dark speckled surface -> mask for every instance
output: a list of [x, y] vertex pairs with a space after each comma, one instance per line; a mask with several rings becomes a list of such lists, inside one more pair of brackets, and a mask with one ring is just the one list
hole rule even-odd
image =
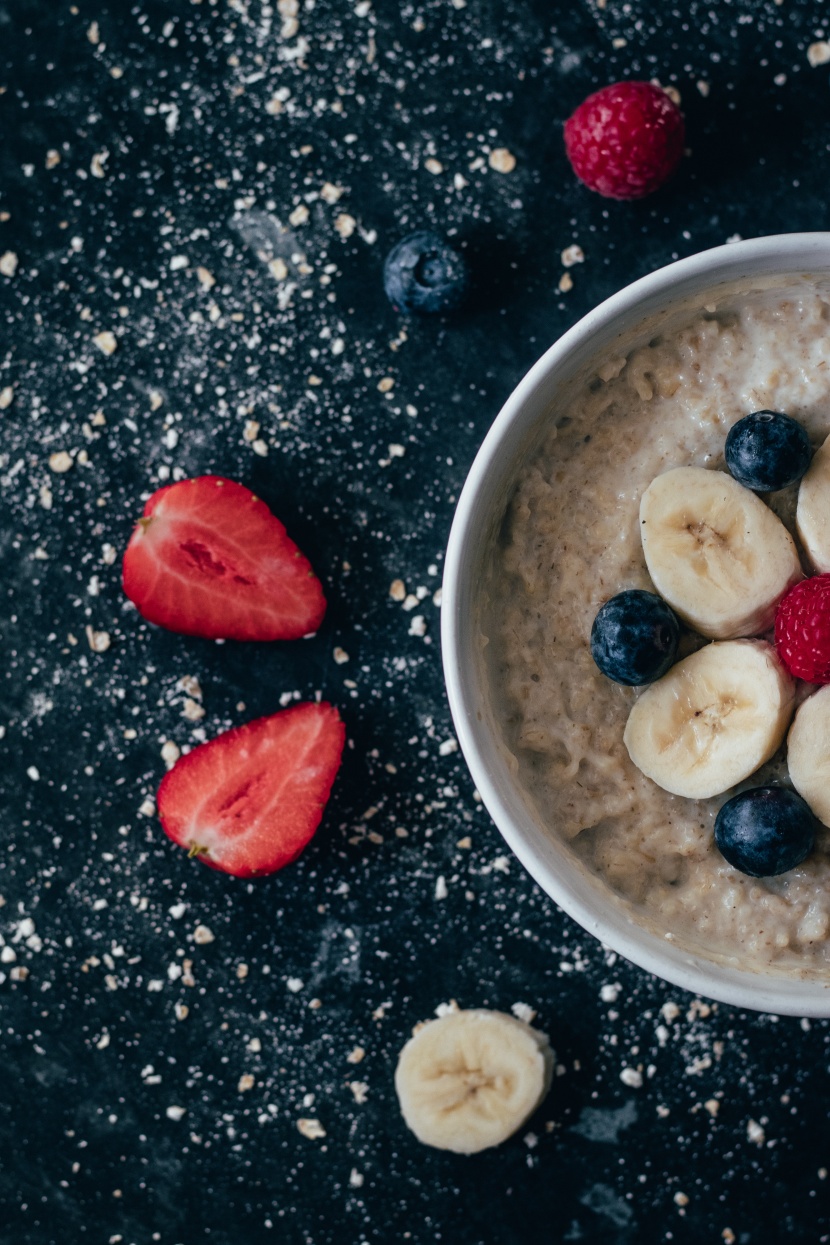
[[[820, 0], [710, 4], [489, 2], [282, 3], [283, 15], [258, 0], [124, 3], [0, 0], [0, 252], [18, 256], [14, 276], [0, 276], [0, 388], [14, 391], [0, 415], [0, 555], [2, 562], [0, 962], [0, 1242], [4, 1245], [398, 1242], [519, 1245], [561, 1242], [816, 1242], [828, 1239], [827, 1024], [712, 1010], [613, 957], [558, 911], [506, 855], [452, 741], [440, 670], [436, 592], [455, 499], [476, 449], [502, 401], [543, 348], [601, 298], [656, 266], [730, 238], [827, 225], [830, 66], [809, 66], [806, 48], [825, 32]], [[118, 558], [145, 497], [166, 479], [209, 471], [239, 478], [272, 504], [325, 580], [331, 609], [317, 637], [294, 645], [216, 645], [144, 626], [120, 595]], [[250, 886], [204, 869], [167, 843], [147, 803], [164, 771], [163, 742], [181, 746], [318, 690], [342, 707], [351, 745], [322, 829], [299, 863]], [[502, 1148], [467, 1160], [422, 1148], [402, 1125], [391, 1080], [397, 1054], [413, 1025], [451, 997], [468, 1006], [532, 1005], [557, 1050], [562, 1073], [537, 1117]], [[560, 124], [589, 90], [622, 76], [655, 77], [681, 91], [692, 155], [664, 192], [634, 206], [601, 201], [574, 181], [563, 154]], [[449, 233], [475, 266], [475, 299], [458, 320], [403, 323], [383, 299], [382, 257], [403, 232], [423, 226]], [[178, 679], [200, 681], [205, 718], [187, 721]], [[562, 294], [560, 251], [575, 241], [586, 255]], [[388, 596], [396, 577], [421, 600], [408, 612]], [[296, 1129], [299, 1117], [319, 1118], [326, 1137], [309, 1141]], [[508, 175], [487, 166], [496, 146], [517, 157]], [[85, 627], [111, 635], [106, 652], [90, 651]], [[622, 1068], [643, 1065], [641, 1089], [620, 1082]], [[117, 335], [111, 356], [93, 343], [101, 331]], [[48, 465], [63, 450], [74, 460], [62, 475]], [[196, 925], [209, 926], [214, 942], [194, 943]]]

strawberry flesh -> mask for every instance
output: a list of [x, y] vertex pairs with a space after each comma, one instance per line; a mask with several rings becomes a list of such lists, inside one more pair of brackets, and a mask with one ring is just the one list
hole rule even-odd
[[303, 703], [229, 730], [181, 757], [160, 783], [156, 800], [163, 829], [171, 839], [209, 866], [242, 878], [273, 873], [294, 860], [312, 838], [320, 822], [339, 767], [345, 739], [345, 728], [336, 708], [327, 703]]
[[148, 501], [128, 545], [123, 562], [123, 587], [146, 620], [179, 633], [215, 639], [260, 640], [296, 639], [317, 630], [327, 607], [321, 585], [307, 560], [266, 505], [244, 486], [217, 476], [205, 476], [182, 481], [158, 490]]

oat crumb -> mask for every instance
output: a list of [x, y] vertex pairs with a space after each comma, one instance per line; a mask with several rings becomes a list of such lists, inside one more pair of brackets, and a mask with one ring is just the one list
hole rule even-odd
[[561, 253], [560, 259], [562, 264], [565, 268], [569, 268], [578, 263], [584, 262], [585, 257], [581, 247], [576, 244], [572, 244], [564, 249]]
[[311, 1140], [320, 1139], [326, 1137], [326, 1132], [321, 1123], [318, 1119], [310, 1118], [300, 1118], [297, 1122], [297, 1128], [303, 1136]]
[[489, 167], [502, 174], [509, 174], [515, 169], [517, 161], [515, 156], [506, 148], [501, 147], [493, 150], [489, 153], [488, 160]]
[[66, 451], [58, 451], [49, 456], [49, 466], [52, 471], [57, 474], [61, 474], [70, 470], [73, 465], [73, 460], [70, 454]]
[[110, 356], [116, 351], [118, 344], [117, 339], [112, 331], [103, 331], [94, 336], [93, 340], [97, 347], [106, 355]]
[[11, 251], [5, 251], [0, 257], [0, 273], [5, 276], [10, 278], [15, 275], [18, 265], [18, 257], [16, 253]]
[[346, 1061], [352, 1064], [358, 1064], [364, 1059], [366, 1052], [364, 1048], [358, 1045], [346, 1056]]
[[211, 943], [215, 940], [215, 936], [208, 926], [199, 923], [194, 930], [193, 937], [194, 942], [199, 945], [206, 945]]
[[830, 62], [830, 43], [824, 40], [820, 40], [809, 45], [807, 49], [807, 58], [811, 67], [819, 66]]
[[346, 239], [352, 236], [356, 228], [357, 222], [352, 216], [346, 213], [342, 213], [336, 217], [334, 224], [335, 229], [341, 238]]
[[562, 274], [558, 284], [558, 289], [564, 293], [569, 292], [573, 287], [573, 280], [569, 273], [567, 272]]
[[368, 1083], [360, 1081], [350, 1081], [347, 1086], [351, 1091], [357, 1104], [362, 1105], [367, 1101], [368, 1093]]
[[89, 647], [93, 652], [102, 653], [108, 650], [111, 645], [111, 635], [106, 631], [95, 631], [91, 625], [85, 626], [85, 633]]
[[255, 1079], [253, 1075], [249, 1073], [241, 1076], [237, 1085], [238, 1092], [246, 1092], [252, 1089], [255, 1084]]

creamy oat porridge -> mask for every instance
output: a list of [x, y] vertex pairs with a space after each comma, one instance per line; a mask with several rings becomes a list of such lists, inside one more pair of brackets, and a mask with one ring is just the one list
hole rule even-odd
[[[718, 797], [696, 800], [671, 795], [634, 767], [622, 739], [626, 721], [639, 692], [606, 679], [592, 661], [588, 638], [598, 608], [614, 594], [636, 587], [654, 591], [644, 560], [638, 518], [641, 496], [655, 477], [676, 467], [724, 468], [724, 441], [729, 428], [749, 411], [783, 410], [804, 424], [815, 447], [830, 434], [830, 294], [805, 284], [795, 291], [738, 294], [690, 312], [684, 327], [659, 334], [634, 352], [601, 358], [580, 389], [550, 415], [550, 433], [522, 470], [506, 515], [488, 589], [487, 654], [508, 746], [516, 759], [520, 783], [553, 833], [564, 836], [590, 869], [601, 876], [644, 922], [681, 944], [752, 967], [778, 966], [830, 977], [830, 831], [823, 830], [806, 862], [781, 876], [759, 879], [743, 875], [726, 863], [713, 844], [713, 826], [718, 809], [735, 791], [788, 779], [784, 749], [746, 781]], [[797, 485], [765, 498], [794, 534]], [[684, 633], [680, 657], [706, 643], [700, 635]], [[813, 689], [798, 682], [798, 701]]]

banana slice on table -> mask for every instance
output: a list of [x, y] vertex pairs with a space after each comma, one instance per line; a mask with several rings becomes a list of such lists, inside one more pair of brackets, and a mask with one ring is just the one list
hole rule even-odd
[[788, 735], [787, 744], [787, 755], [790, 777], [795, 788], [823, 824], [830, 827], [830, 685], [826, 685], [811, 695], [800, 705]]
[[429, 1146], [469, 1155], [501, 1143], [523, 1124], [549, 1091], [554, 1059], [547, 1036], [505, 1013], [481, 1009], [453, 1011], [418, 1028], [401, 1051], [395, 1075], [395, 1085], [404, 1119], [419, 1140]]
[[724, 473], [695, 467], [678, 467], [655, 478], [641, 498], [640, 531], [647, 568], [657, 590], [680, 617], [701, 634], [720, 640], [760, 634], [772, 625], [777, 604], [788, 588], [803, 577], [793, 538], [775, 514], [755, 494]]
[[830, 572], [830, 436], [813, 456], [811, 464], [801, 481], [799, 489], [796, 516], [796, 525], [799, 537], [815, 570], [821, 573]]
[[744, 779], [769, 760], [782, 743], [794, 709], [795, 683], [779, 659], [772, 645], [762, 641], [742, 640], [712, 643], [675, 665], [665, 676], [647, 688], [632, 707], [623, 737], [632, 761], [648, 777], [670, 793], [694, 799], [703, 799], [722, 793]]

